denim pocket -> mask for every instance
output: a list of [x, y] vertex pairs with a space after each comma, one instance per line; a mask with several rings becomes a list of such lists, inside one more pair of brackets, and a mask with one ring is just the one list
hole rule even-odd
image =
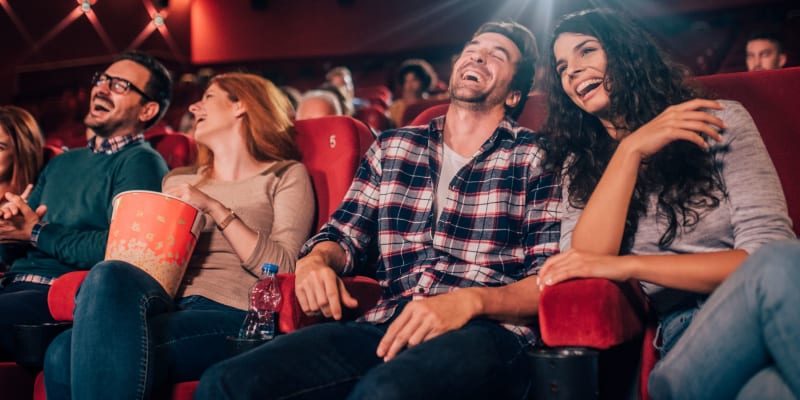
[[661, 358], [663, 358], [681, 337], [692, 321], [694, 316], [699, 309], [697, 306], [692, 308], [674, 312], [662, 318], [659, 328], [661, 339], [661, 348], [659, 349], [661, 353]]

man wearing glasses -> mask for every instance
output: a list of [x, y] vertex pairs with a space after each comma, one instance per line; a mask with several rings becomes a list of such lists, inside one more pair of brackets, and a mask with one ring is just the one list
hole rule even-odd
[[29, 243], [28, 253], [15, 261], [0, 283], [0, 360], [11, 358], [14, 348], [13, 325], [52, 322], [47, 303], [47, 295], [52, 281], [64, 273], [88, 269], [103, 259], [111, 215], [113, 196], [128, 190], [160, 190], [161, 180], [168, 170], [164, 160], [144, 140], [143, 132], [154, 124], [164, 115], [171, 99], [172, 83], [166, 68], [150, 56], [135, 51], [120, 55], [105, 71], [96, 74], [93, 78], [89, 110], [83, 122], [95, 133], [87, 147], [68, 151], [50, 161], [39, 177], [35, 186], [20, 194], [6, 194], [7, 202], [0, 209], [0, 243]]

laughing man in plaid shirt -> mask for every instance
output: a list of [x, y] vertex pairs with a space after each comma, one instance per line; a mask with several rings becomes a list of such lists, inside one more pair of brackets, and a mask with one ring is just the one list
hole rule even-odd
[[538, 144], [541, 138], [510, 119], [521, 111], [533, 80], [536, 51], [534, 38], [526, 28], [513, 23], [487, 23], [478, 30], [454, 64], [450, 85], [451, 105], [445, 117], [433, 120], [429, 125], [384, 132], [367, 152], [346, 198], [329, 223], [307, 243], [297, 267], [296, 294], [304, 311], [341, 319], [342, 307], [357, 306], [338, 276], [354, 273], [374, 245], [379, 251], [376, 276], [383, 288], [382, 299], [357, 322], [332, 322], [314, 326], [278, 338], [256, 350], [214, 366], [202, 378], [196, 399], [337, 398], [523, 398], [531, 385], [523, 351], [537, 341], [534, 331], [527, 325], [536, 319], [539, 294], [535, 286], [515, 283], [535, 273], [547, 257], [557, 252], [560, 223], [555, 214], [559, 191], [554, 177], [542, 171], [543, 154]]

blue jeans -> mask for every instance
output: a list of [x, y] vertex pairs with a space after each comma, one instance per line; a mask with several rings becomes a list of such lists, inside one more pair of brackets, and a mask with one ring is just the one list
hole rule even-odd
[[675, 346], [656, 366], [649, 379], [649, 391], [653, 399], [717, 399], [756, 398], [783, 399], [800, 398], [800, 313], [797, 308], [800, 303], [800, 241], [792, 240], [766, 245], [754, 253], [729, 277], [715, 291], [696, 315], [694, 320]]
[[525, 398], [530, 388], [532, 374], [525, 352], [526, 348], [514, 334], [494, 322], [475, 319], [460, 329], [449, 332], [403, 351], [392, 360], [385, 363], [374, 354], [387, 328], [386, 324], [377, 326], [363, 322], [334, 322], [315, 325], [275, 339], [251, 351], [217, 364], [205, 371], [194, 399], [427, 399], [456, 398], [460, 399]]
[[245, 315], [244, 311], [223, 305], [199, 296], [191, 296], [174, 301], [155, 280], [138, 268], [120, 261], [111, 261], [98, 264], [90, 271], [77, 294], [73, 329], [58, 336], [48, 349], [45, 361], [45, 382], [48, 400], [67, 399], [71, 397], [78, 399], [138, 399], [149, 398], [167, 388], [168, 383], [197, 380], [207, 367], [225, 358], [225, 337], [237, 334]]
[[656, 336], [656, 342], [660, 342], [660, 344], [654, 343], [654, 345], [659, 351], [661, 358], [664, 358], [682, 336], [685, 331], [690, 325], [700, 306], [673, 312], [661, 318], [658, 328], [658, 333]]

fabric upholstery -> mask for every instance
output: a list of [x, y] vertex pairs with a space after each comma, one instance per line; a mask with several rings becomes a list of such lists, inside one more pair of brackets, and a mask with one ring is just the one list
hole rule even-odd
[[645, 315], [643, 295], [636, 282], [618, 283], [603, 279], [582, 279], [564, 282], [558, 285], [545, 288], [540, 297], [539, 321], [543, 341], [549, 346], [576, 346], [606, 349], [635, 338], [641, 334]]
[[449, 99], [445, 98], [434, 98], [430, 99], [427, 99], [412, 103], [408, 104], [406, 108], [403, 113], [401, 120], [403, 125], [408, 125], [418, 115], [423, 111], [433, 106], [441, 104], [449, 103]]
[[152, 135], [147, 139], [153, 147], [164, 159], [170, 169], [192, 165], [195, 161], [197, 157], [197, 147], [193, 138], [186, 134], [173, 132], [171, 133], [161, 133]]
[[390, 120], [386, 113], [386, 111], [378, 106], [374, 106], [370, 106], [358, 108], [355, 112], [355, 118], [367, 125], [377, 132], [381, 132], [389, 128], [390, 124]]
[[392, 93], [389, 88], [383, 85], [372, 86], [356, 87], [354, 93], [356, 98], [364, 99], [368, 101], [370, 105], [376, 106], [385, 111], [392, 102]]
[[80, 285], [83, 281], [88, 273], [88, 271], [76, 271], [63, 275], [54, 281], [48, 294], [48, 304], [51, 315], [55, 320], [62, 321], [73, 321], [74, 303], [75, 296]]
[[[516, 121], [521, 125], [536, 131], [540, 129], [547, 115], [546, 95], [540, 94], [529, 94], [525, 108]], [[449, 102], [439, 102], [420, 112], [412, 119], [409, 125], [424, 125], [430, 122], [434, 118], [446, 114], [449, 107]]]
[[317, 200], [317, 228], [321, 227], [338, 207], [349, 187], [360, 159], [372, 141], [373, 137], [369, 129], [361, 122], [350, 117], [340, 116], [333, 116], [314, 119], [296, 121], [296, 126], [297, 135], [296, 140], [303, 158], [302, 161], [311, 176]]
[[798, 162], [800, 147], [797, 113], [798, 108], [797, 93], [800, 93], [800, 66], [774, 70], [719, 74], [699, 77], [697, 81], [707, 89], [713, 97], [738, 101], [750, 112], [760, 132], [778, 173], [787, 200], [790, 216], [794, 224], [795, 233], [800, 233], [800, 181], [797, 174], [800, 169]]

